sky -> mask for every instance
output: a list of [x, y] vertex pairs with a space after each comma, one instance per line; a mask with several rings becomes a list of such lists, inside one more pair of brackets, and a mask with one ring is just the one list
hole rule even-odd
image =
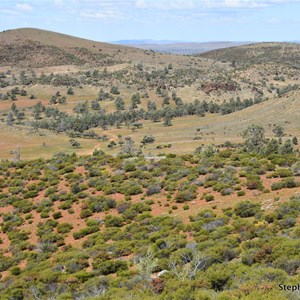
[[30, 27], [49, 30], [103, 42], [139, 39], [170, 40], [198, 42], [213, 41], [291, 41], [300, 40], [300, 0], [25, 0], [0, 0], [0, 31], [17, 28]]

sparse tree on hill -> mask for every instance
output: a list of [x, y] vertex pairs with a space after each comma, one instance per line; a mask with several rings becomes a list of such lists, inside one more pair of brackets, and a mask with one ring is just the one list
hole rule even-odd
[[149, 247], [145, 256], [141, 258], [138, 264], [138, 270], [139, 274], [142, 278], [142, 279], [147, 285], [150, 283], [152, 274], [157, 266], [158, 264], [158, 259], [154, 257], [154, 255], [153, 250]]
[[22, 122], [20, 121], [23, 120], [25, 116], [24, 112], [19, 112], [19, 110], [16, 114], [16, 118], [18, 123]]
[[88, 112], [88, 106], [87, 101], [85, 102], [81, 102], [77, 105], [74, 107], [73, 111], [77, 113], [78, 114], [87, 114]]
[[12, 126], [14, 122], [14, 117], [12, 112], [10, 111], [7, 116], [6, 120], [6, 124], [9, 126]]
[[141, 142], [141, 143], [145, 145], [146, 144], [152, 143], [156, 140], [155, 139], [152, 135], [148, 135], [144, 136]]
[[74, 139], [70, 139], [69, 141], [72, 147], [77, 148], [81, 147], [80, 146], [80, 143]]
[[294, 152], [293, 146], [291, 140], [289, 139], [287, 140], [286, 140], [284, 144], [279, 148], [279, 153], [282, 154], [289, 154]]
[[113, 94], [117, 95], [120, 94], [119, 89], [118, 91], [118, 87], [114, 86], [110, 88], [112, 89], [109, 91]]
[[61, 96], [63, 97], [56, 98], [58, 99], [58, 103], [61, 104], [66, 104], [67, 100], [66, 102], [66, 96]]
[[111, 149], [112, 148], [116, 146], [117, 145], [115, 141], [110, 141], [110, 142], [107, 147]]
[[279, 143], [277, 139], [272, 139], [270, 140], [269, 140], [265, 148], [264, 154], [265, 153], [267, 155], [273, 154], [277, 154], [279, 150]]
[[168, 126], [172, 126], [171, 118], [170, 115], [167, 114], [164, 118], [164, 121], [163, 126], [168, 127]]
[[196, 249], [192, 249], [192, 250], [182, 254], [179, 262], [174, 259], [170, 259], [169, 265], [171, 272], [172, 273], [181, 281], [183, 281], [187, 279], [192, 280], [196, 277], [197, 273], [205, 268], [207, 260], [205, 256], [202, 254]]
[[32, 114], [34, 118], [35, 119], [37, 120], [41, 118], [41, 114], [45, 109], [45, 108], [41, 102], [39, 102], [33, 107], [33, 111]]
[[16, 161], [20, 161], [21, 160], [20, 156], [21, 156], [20, 152], [20, 148], [18, 146], [16, 149], [11, 152], [15, 155], [13, 160]]
[[245, 140], [245, 147], [246, 151], [251, 152], [255, 152], [259, 153], [262, 149], [265, 144], [265, 141], [264, 128], [260, 126], [256, 125], [250, 125], [243, 133], [243, 137]]
[[51, 105], [57, 104], [57, 97], [53, 95], [50, 100], [49, 103]]
[[125, 105], [124, 101], [121, 97], [117, 97], [117, 99], [115, 101], [116, 110], [118, 111], [123, 110], [125, 109]]
[[16, 115], [18, 111], [17, 107], [15, 103], [13, 103], [11, 107], [11, 111], [14, 112], [12, 113]]
[[278, 125], [273, 129], [273, 131], [276, 137], [283, 137], [284, 135], [284, 128], [282, 126]]
[[99, 102], [95, 100], [94, 99], [91, 103], [91, 108], [94, 110], [100, 110], [101, 107], [100, 106]]
[[154, 101], [148, 101], [147, 106], [149, 111], [150, 110], [156, 110], [157, 109], [156, 104]]
[[296, 136], [294, 138], [293, 136], [292, 142], [294, 145], [298, 145], [298, 140]]
[[70, 95], [74, 95], [74, 91], [72, 87], [69, 87], [67, 91], [67, 94]]
[[135, 148], [134, 145], [134, 140], [130, 137], [125, 137], [125, 141], [122, 147], [121, 153], [127, 155], [132, 156], [136, 156], [140, 154], [141, 152], [141, 151]]
[[163, 105], [169, 105], [170, 104], [170, 100], [169, 96], [164, 96], [163, 101]]

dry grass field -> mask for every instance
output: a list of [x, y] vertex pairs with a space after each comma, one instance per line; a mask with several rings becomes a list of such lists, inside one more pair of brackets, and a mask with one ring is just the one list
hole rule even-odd
[[[64, 151], [68, 153], [89, 154], [96, 148], [116, 155], [121, 149], [119, 145], [108, 149], [108, 144], [112, 141], [118, 142], [120, 138], [131, 137], [135, 142], [135, 147], [141, 148], [145, 155], [156, 155], [162, 153], [192, 153], [197, 147], [211, 144], [222, 144], [227, 141], [238, 143], [242, 142], [242, 133], [251, 123], [265, 127], [266, 136], [270, 138], [274, 136], [273, 130], [276, 125], [283, 126], [285, 133], [283, 140], [300, 135], [299, 108], [300, 92], [296, 85], [300, 83], [300, 75], [296, 66], [288, 63], [299, 54], [299, 45], [294, 44], [266, 43], [250, 45], [212, 51], [198, 57], [162, 54], [129, 47], [96, 42], [38, 29], [25, 28], [16, 30], [5, 31], [0, 34], [0, 47], [7, 56], [7, 60], [3, 59], [0, 68], [1, 74], [8, 74], [9, 84], [0, 89], [1, 94], [10, 93], [12, 88], [26, 89], [27, 96], [18, 96], [16, 101], [9, 100], [0, 100], [1, 140], [0, 157], [6, 159], [12, 159], [10, 152], [19, 146], [22, 159], [30, 159], [38, 156], [49, 157], [58, 152]], [[111, 100], [99, 101], [101, 109], [108, 113], [116, 112], [115, 99], [119, 96], [125, 101], [125, 112], [130, 111], [132, 94], [147, 92], [147, 98], [142, 96], [138, 109], [148, 110], [148, 101], [155, 102], [158, 110], [163, 108], [163, 96], [156, 91], [161, 87], [165, 88], [164, 92], [170, 99], [174, 91], [184, 104], [190, 104], [197, 100], [220, 104], [231, 101], [260, 98], [266, 100], [242, 110], [223, 115], [219, 113], [208, 113], [203, 117], [193, 115], [172, 119], [172, 127], [163, 127], [163, 118], [156, 122], [141, 119], [142, 128], [133, 131], [130, 125], [110, 126], [104, 129], [92, 128], [99, 135], [107, 135], [108, 141], [78, 138], [79, 148], [72, 147], [69, 142], [69, 136], [64, 132], [58, 133], [41, 129], [37, 131], [32, 129], [32, 112], [35, 105], [40, 102], [46, 107], [75, 116], [74, 109], [79, 104], [87, 101], [89, 108], [101, 89], [110, 95]], [[74, 95], [67, 95], [69, 85], [31, 83], [24, 85], [12, 81], [19, 78], [21, 71], [25, 74], [35, 73], [38, 78], [44, 76], [68, 76], [79, 82], [73, 85]], [[13, 104], [25, 114], [25, 120], [19, 125], [7, 126], [6, 121]], [[110, 76], [97, 82], [89, 81], [86, 74], [90, 72], [106, 73]], [[49, 101], [57, 92], [66, 97], [68, 103], [51, 105]], [[140, 142], [145, 135], [153, 135], [155, 139], [154, 143], [142, 147]], [[111, 62], [95, 61], [95, 53], [100, 53], [110, 58]], [[49, 45], [64, 52], [63, 56], [50, 52]], [[79, 48], [85, 49], [87, 55], [79, 57], [75, 52]], [[119, 89], [120, 95], [112, 95], [110, 92], [113, 85]], [[246, 63], [236, 67], [232, 65], [232, 59]], [[169, 108], [176, 109], [175, 101], [170, 100]], [[38, 46], [33, 49], [25, 47], [32, 43]], [[6, 48], [11, 46], [14, 50], [9, 54]], [[258, 58], [256, 62], [248, 63], [253, 57]], [[286, 90], [283, 94], [279, 95], [280, 90]], [[30, 99], [30, 95], [34, 95], [36, 99]], [[72, 56], [73, 61], [67, 61]], [[22, 58], [22, 63], [17, 60]], [[51, 60], [47, 59], [51, 54]]]

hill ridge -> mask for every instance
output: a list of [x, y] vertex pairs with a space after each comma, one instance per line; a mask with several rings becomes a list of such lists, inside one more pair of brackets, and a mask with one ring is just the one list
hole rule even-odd
[[213, 59], [223, 61], [234, 61], [242, 63], [251, 63], [274, 62], [278, 62], [286, 64], [300, 64], [300, 44], [289, 42], [261, 42], [259, 43], [254, 43], [246, 45], [238, 46], [231, 47], [222, 49], [218, 49], [202, 53], [196, 56], [200, 57]]

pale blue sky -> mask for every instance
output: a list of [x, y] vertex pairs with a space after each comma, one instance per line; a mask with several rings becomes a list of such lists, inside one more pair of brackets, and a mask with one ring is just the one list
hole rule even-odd
[[143, 39], [196, 41], [285, 41], [300, 40], [300, 0], [25, 0], [0, 0], [0, 31], [4, 30], [23, 27], [32, 27], [50, 30], [99, 41], [112, 41], [124, 39]]

